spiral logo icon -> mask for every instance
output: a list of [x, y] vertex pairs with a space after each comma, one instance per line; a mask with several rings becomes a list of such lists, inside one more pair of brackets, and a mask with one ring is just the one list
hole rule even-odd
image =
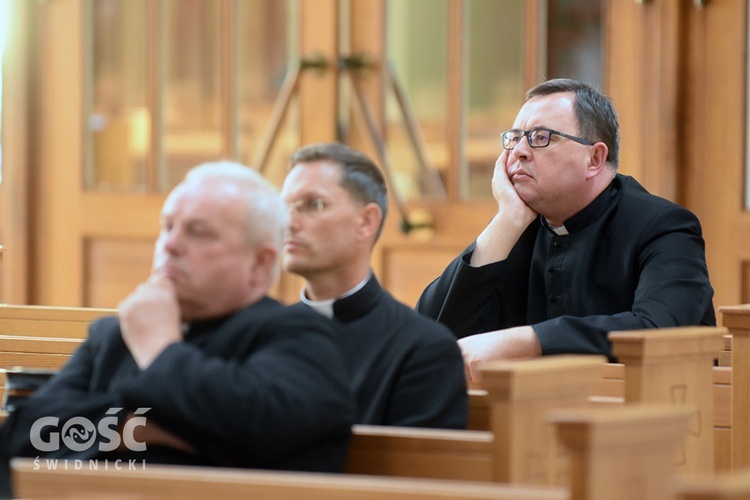
[[91, 447], [96, 438], [96, 430], [94, 425], [91, 421], [84, 417], [74, 417], [67, 421], [61, 431], [61, 436], [64, 444], [72, 451], [84, 451]]

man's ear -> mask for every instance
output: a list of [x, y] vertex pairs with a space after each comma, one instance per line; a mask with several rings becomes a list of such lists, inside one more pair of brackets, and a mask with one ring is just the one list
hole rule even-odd
[[277, 257], [278, 253], [274, 247], [270, 245], [260, 245], [255, 248], [255, 258], [251, 264], [251, 272], [250, 274], [252, 282], [256, 284], [264, 284], [274, 277], [276, 271]]
[[589, 159], [589, 164], [586, 177], [588, 179], [592, 179], [598, 175], [606, 165], [608, 153], [608, 146], [603, 142], [596, 142], [591, 148]]
[[383, 216], [381, 209], [376, 203], [371, 202], [363, 206], [360, 211], [360, 215], [358, 231], [359, 236], [363, 239], [374, 239], [380, 227]]

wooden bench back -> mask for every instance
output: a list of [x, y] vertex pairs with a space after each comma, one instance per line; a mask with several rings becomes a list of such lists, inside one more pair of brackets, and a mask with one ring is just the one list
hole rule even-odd
[[482, 481], [494, 481], [494, 442], [493, 433], [486, 431], [472, 431], [355, 425], [347, 460], [346, 473], [445, 479], [456, 479]]
[[607, 358], [599, 356], [583, 355], [563, 355], [559, 356], [547, 356], [529, 360], [490, 362], [480, 368], [482, 384], [487, 392], [490, 406], [490, 428], [495, 437], [495, 481], [522, 484], [568, 485], [566, 457], [559, 455], [553, 428], [547, 418], [550, 411], [560, 408], [579, 408], [589, 406], [588, 395], [601, 376]]
[[700, 326], [660, 329], [654, 329], [609, 333], [614, 354], [625, 366], [625, 403], [663, 403], [691, 409], [692, 414], [690, 430], [683, 438], [684, 455], [678, 458], [680, 470], [687, 473], [711, 473], [715, 472], [713, 366], [723, 345], [722, 338], [727, 332], [727, 328], [719, 327]]
[[[722, 433], [721, 448], [715, 445], [715, 425], [726, 431], [731, 425], [729, 414], [731, 403], [728, 393], [731, 373], [724, 368], [720, 370], [714, 368], [714, 360], [722, 346], [722, 339], [727, 330], [721, 327], [682, 327], [682, 328], [617, 332], [610, 334], [614, 353], [623, 363], [605, 365], [602, 374], [589, 395], [589, 400], [598, 403], [637, 403], [670, 404], [692, 408], [691, 429], [686, 433], [684, 454], [677, 459], [681, 469], [687, 472], [711, 473], [718, 468], [716, 456], [720, 457], [721, 468], [729, 468], [730, 437]], [[470, 427], [476, 430], [487, 429], [491, 412], [486, 391], [476, 390], [470, 392]]]
[[91, 321], [102, 316], [116, 314], [116, 309], [105, 309], [77, 307], [28, 306], [0, 304], [0, 335], [15, 336], [72, 338], [86, 339], [89, 326]]
[[675, 490], [675, 500], [746, 500], [750, 498], [750, 472], [746, 471], [730, 473], [725, 473], [713, 476], [699, 476], [681, 477], [677, 479]]
[[50, 369], [60, 369], [68, 360], [71, 354], [83, 343], [85, 339], [73, 338], [43, 337], [21, 336], [0, 335], [0, 369], [9, 369], [15, 367]]
[[732, 392], [732, 468], [736, 470], [750, 470], [750, 304], [728, 307], [720, 307], [719, 310], [722, 316], [722, 325], [727, 327], [731, 338]]
[[5, 397], [6, 379], [5, 370], [21, 367], [29, 369], [59, 369], [66, 363], [73, 351], [78, 348], [87, 336], [89, 323], [99, 317], [116, 313], [115, 309], [101, 309], [77, 307], [22, 306], [16, 305], [0, 304], [0, 401]]
[[675, 452], [681, 448], [682, 437], [688, 428], [692, 409], [638, 404], [600, 406], [593, 408], [555, 411], [550, 416], [550, 420], [554, 425], [563, 450], [570, 455], [571, 494], [573, 499], [642, 500], [661, 500], [673, 498], [673, 480], [678, 473]]
[[466, 481], [457, 481], [378, 477], [353, 475], [260, 471], [229, 469], [149, 465], [143, 470], [88, 470], [88, 466], [79, 470], [50, 470], [43, 466], [36, 468], [32, 459], [13, 460], [12, 468], [17, 498], [33, 499], [39, 498], [78, 499], [85, 493], [85, 498], [180, 499], [233, 498], [304, 500], [354, 499], [363, 500], [392, 499], [416, 500], [439, 499], [561, 500], [570, 499], [567, 490], [525, 486], [514, 486]]
[[488, 386], [488, 404], [491, 409], [489, 432], [412, 429], [406, 428], [356, 426], [348, 460], [347, 471], [355, 473], [480, 480], [517, 484], [565, 485], [569, 479], [559, 472], [567, 469], [563, 458], [558, 457], [553, 430], [546, 417], [550, 410], [562, 407], [573, 408], [587, 406], [587, 395], [599, 376], [605, 360], [602, 356], [551, 356], [533, 360], [490, 363], [481, 369], [483, 382]]
[[[324, 498], [414, 498], [466, 498], [531, 499], [570, 498], [574, 500], [590, 498], [660, 500], [666, 499], [674, 474], [674, 462], [671, 458], [687, 425], [688, 412], [671, 408], [639, 406], [604, 407], [552, 412], [550, 420], [571, 458], [572, 483], [567, 489], [485, 483], [466, 480], [457, 481], [375, 477], [355, 474], [311, 474], [287, 472], [268, 472], [171, 466], [138, 466], [133, 470], [104, 469], [98, 463], [94, 471], [90, 462], [64, 466], [59, 460], [53, 468], [44, 459], [36, 463], [33, 459], [13, 460], [12, 469], [16, 495], [20, 498], [79, 498], [83, 492], [92, 497], [165, 498], [188, 498], [227, 497], [311, 499]], [[414, 442], [412, 460], [430, 464], [429, 455], [436, 453], [429, 438], [420, 445]], [[360, 440], [361, 452], [369, 447], [382, 458], [388, 459], [388, 455], [380, 446], [385, 440]], [[461, 455], [454, 457], [453, 467], [460, 466]], [[360, 428], [360, 436], [374, 429]], [[481, 440], [467, 440], [472, 446]], [[402, 462], [401, 466], [410, 468], [410, 463]]]
[[12, 376], [14, 371], [23, 370], [59, 370], [69, 359], [72, 353], [83, 343], [84, 339], [70, 338], [18, 336], [0, 335], [0, 399], [3, 403], [3, 408], [10, 406], [9, 399], [24, 397], [28, 397], [28, 391], [16, 391], [9, 387], [8, 378]]
[[[361, 429], [355, 432], [348, 468], [350, 472], [378, 474], [398, 474], [428, 477], [451, 477], [523, 484], [566, 485], [569, 480], [565, 456], [560, 458], [551, 423], [545, 419], [551, 410], [559, 407], [573, 408], [586, 406], [593, 387], [598, 383], [607, 366], [603, 358], [591, 356], [557, 356], [525, 361], [490, 363], [483, 372], [483, 383], [487, 386], [486, 418], [492, 433], [467, 433], [460, 436], [449, 436], [450, 432], [438, 437], [424, 434], [395, 436], [389, 432]], [[7, 345], [22, 344], [26, 341], [11, 338], [32, 332], [27, 328], [32, 324], [68, 323], [68, 328], [78, 322], [78, 330], [84, 337], [89, 322], [99, 316], [114, 313], [114, 310], [93, 310], [28, 306], [0, 306], [0, 325], [16, 325], [18, 335], [8, 336]], [[648, 341], [640, 348], [654, 359], [666, 358], [665, 352], [675, 352], [661, 345], [662, 338], [652, 341], [647, 334]], [[55, 346], [73, 349], [76, 341], [51, 338], [40, 341], [38, 337], [28, 342], [49, 346], [36, 349], [46, 351]], [[699, 343], [702, 347], [693, 349], [702, 352], [713, 348], [709, 339]], [[640, 373], [651, 373], [654, 363], [642, 363]], [[456, 460], [457, 449], [462, 455], [461, 460]], [[53, 331], [61, 332], [59, 324]], [[654, 351], [654, 343], [660, 348]], [[24, 330], [17, 325], [26, 325]]]

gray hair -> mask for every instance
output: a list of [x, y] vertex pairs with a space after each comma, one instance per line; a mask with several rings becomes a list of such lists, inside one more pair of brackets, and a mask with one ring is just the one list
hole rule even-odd
[[219, 161], [200, 164], [186, 173], [185, 180], [195, 180], [199, 181], [213, 179], [233, 182], [239, 187], [247, 191], [246, 235], [249, 246], [263, 242], [272, 242], [277, 251], [281, 250], [288, 221], [288, 213], [285, 205], [276, 188], [258, 172], [237, 162], [227, 161]]

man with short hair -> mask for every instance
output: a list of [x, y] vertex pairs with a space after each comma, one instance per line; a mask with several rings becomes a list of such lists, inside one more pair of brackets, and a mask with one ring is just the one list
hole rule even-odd
[[466, 384], [462, 358], [454, 337], [447, 328], [400, 303], [382, 288], [372, 271], [370, 261], [373, 248], [383, 226], [388, 202], [384, 176], [372, 160], [360, 152], [339, 143], [311, 144], [299, 149], [291, 157], [289, 171], [282, 188], [282, 196], [290, 211], [289, 229], [282, 260], [285, 270], [302, 276], [305, 280], [300, 301], [339, 324], [349, 348], [348, 354], [358, 406], [358, 423], [365, 424], [429, 427], [466, 428], [468, 416]]
[[607, 334], [611, 331], [716, 324], [700, 223], [694, 214], [676, 204], [648, 193], [635, 179], [618, 173], [619, 133], [616, 113], [611, 100], [584, 82], [557, 78], [531, 88], [511, 130], [501, 134], [503, 151], [496, 163], [491, 187], [499, 210], [476, 240], [446, 268], [442, 275], [427, 287], [418, 301], [417, 310], [448, 325], [457, 337], [472, 377], [476, 378], [476, 367], [483, 361], [565, 353], [604, 354], [613, 358]]
[[[276, 190], [257, 173], [236, 163], [220, 162], [198, 166], [166, 197], [161, 216], [161, 230], [156, 242], [151, 276], [119, 304], [119, 315], [92, 322], [88, 338], [63, 369], [28, 400], [17, 407], [2, 430], [1, 451], [6, 460], [17, 455], [81, 459], [87, 466], [90, 459], [135, 460], [138, 465], [149, 463], [195, 464], [319, 471], [342, 471], [354, 414], [354, 404], [339, 335], [328, 321], [301, 305], [286, 307], [266, 295], [277, 274], [277, 260], [287, 221], [286, 209]], [[58, 449], [39, 451], [39, 443], [52, 443], [56, 431], [63, 437]], [[67, 441], [63, 433], [66, 423], [94, 423], [94, 429], [71, 427]], [[42, 417], [54, 417], [56, 424], [38, 425]], [[81, 431], [78, 446], [73, 431]]]

